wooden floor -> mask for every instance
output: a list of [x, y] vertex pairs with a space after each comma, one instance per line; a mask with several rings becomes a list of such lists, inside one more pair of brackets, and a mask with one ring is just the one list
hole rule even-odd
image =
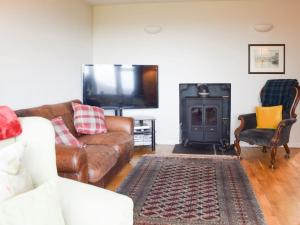
[[[255, 194], [262, 209], [266, 219], [267, 224], [272, 225], [300, 225], [300, 149], [292, 149], [290, 159], [284, 159], [284, 149], [278, 150], [277, 161], [277, 168], [274, 170], [269, 169], [270, 152], [264, 153], [259, 148], [242, 148], [242, 158], [241, 163], [247, 174], [252, 185]], [[106, 188], [114, 191], [119, 186], [136, 164], [142, 155], [149, 154], [153, 154], [150, 149], [143, 148], [134, 150], [134, 155], [130, 163], [127, 164], [123, 169], [111, 182]], [[158, 145], [155, 154], [160, 155], [167, 155], [171, 153], [173, 149], [173, 146], [165, 145]]]

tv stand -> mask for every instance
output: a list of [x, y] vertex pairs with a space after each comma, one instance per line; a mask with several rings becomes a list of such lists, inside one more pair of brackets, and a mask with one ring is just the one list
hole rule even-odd
[[123, 116], [123, 108], [117, 108], [119, 109], [114, 109], [115, 113], [115, 116]]
[[151, 146], [153, 152], [154, 150], [155, 152], [155, 133], [156, 135], [155, 128], [155, 118], [142, 116], [143, 117], [134, 117], [135, 124], [134, 127], [134, 140], [135, 146]]

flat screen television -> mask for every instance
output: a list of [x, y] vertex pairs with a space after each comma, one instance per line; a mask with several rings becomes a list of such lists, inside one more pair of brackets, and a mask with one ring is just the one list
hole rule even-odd
[[131, 109], [154, 108], [158, 108], [158, 65], [120, 65], [98, 64], [93, 65], [83, 65], [83, 100], [84, 104], [87, 104], [101, 107], [105, 109]]

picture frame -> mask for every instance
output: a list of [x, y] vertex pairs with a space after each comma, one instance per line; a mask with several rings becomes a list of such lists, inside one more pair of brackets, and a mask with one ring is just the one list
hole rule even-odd
[[251, 74], [285, 74], [285, 44], [249, 44], [248, 47], [248, 73]]

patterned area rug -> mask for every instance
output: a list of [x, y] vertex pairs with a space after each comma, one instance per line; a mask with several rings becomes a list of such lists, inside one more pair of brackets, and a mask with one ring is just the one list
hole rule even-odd
[[174, 156], [165, 157], [151, 156], [146, 156], [141, 159], [136, 167], [119, 188], [118, 192], [126, 195], [132, 198], [135, 204], [134, 217], [135, 225], [244, 225], [261, 225], [265, 224], [264, 219], [248, 180], [239, 162], [236, 158], [228, 156], [203, 156], [189, 157], [180, 155]]

